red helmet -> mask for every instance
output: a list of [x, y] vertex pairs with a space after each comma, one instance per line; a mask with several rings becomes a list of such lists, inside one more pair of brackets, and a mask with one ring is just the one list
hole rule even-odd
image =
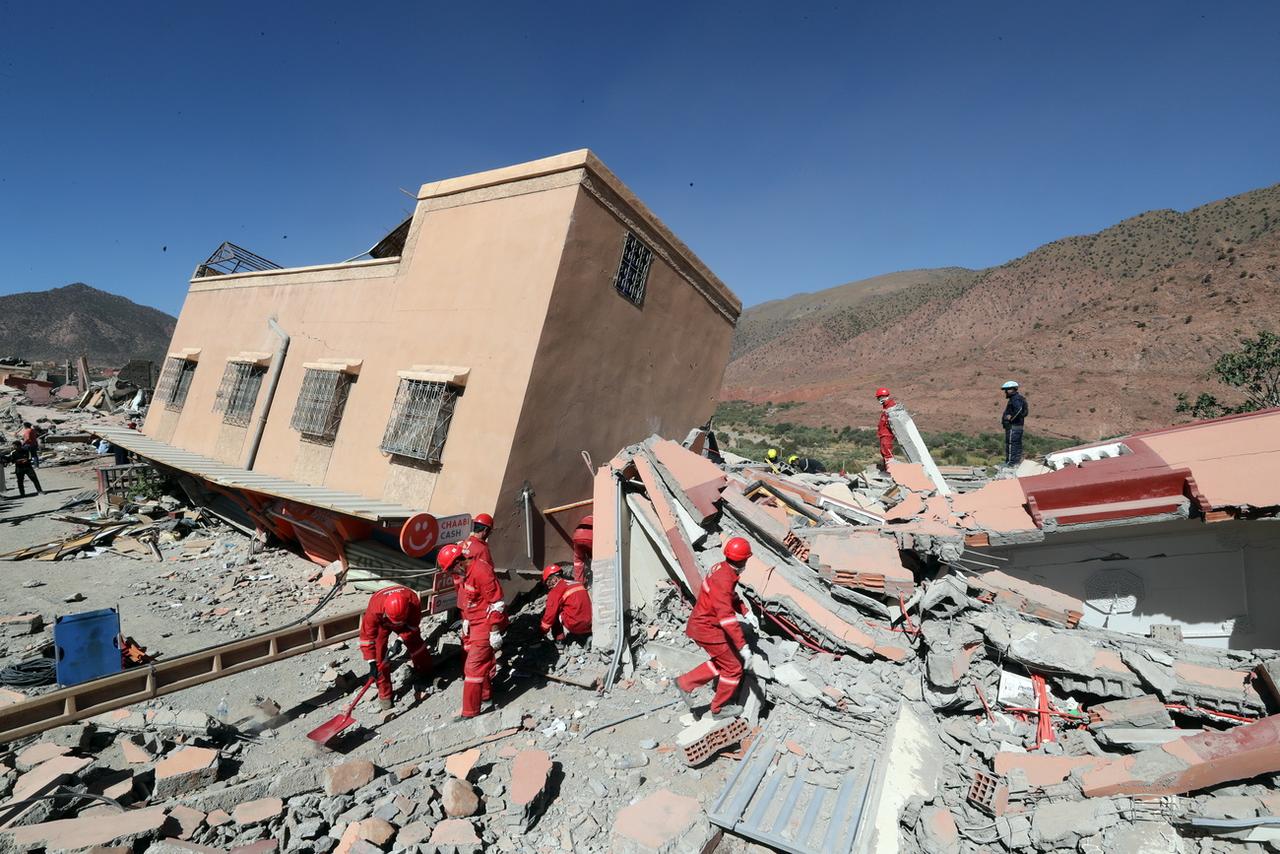
[[545, 582], [551, 577], [560, 573], [561, 569], [557, 564], [551, 564], [546, 566], [542, 572], [542, 581]]
[[577, 526], [593, 527], [593, 515], [584, 516], [579, 522]]
[[880, 387], [875, 390], [874, 395], [877, 398], [890, 396], [890, 391], [885, 387]]
[[489, 513], [481, 513], [474, 517], [473, 521], [473, 525], [482, 525], [488, 528], [493, 528], [494, 524], [494, 519]]
[[453, 543], [443, 547], [438, 554], [437, 559], [437, 563], [440, 569], [448, 571], [463, 557], [463, 548], [459, 544]]
[[723, 552], [726, 559], [736, 563], [746, 561], [752, 554], [752, 550], [750, 544], [746, 539], [739, 537], [735, 537], [728, 540], [724, 547]]
[[383, 605], [383, 613], [394, 626], [403, 626], [407, 621], [413, 597], [412, 591], [404, 587], [396, 587], [386, 593]]

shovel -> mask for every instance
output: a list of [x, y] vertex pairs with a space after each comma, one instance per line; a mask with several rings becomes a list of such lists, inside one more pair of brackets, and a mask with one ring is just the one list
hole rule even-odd
[[322, 745], [357, 721], [351, 714], [366, 692], [374, 684], [374, 679], [370, 677], [344, 712], [334, 717], [307, 734], [307, 738]]

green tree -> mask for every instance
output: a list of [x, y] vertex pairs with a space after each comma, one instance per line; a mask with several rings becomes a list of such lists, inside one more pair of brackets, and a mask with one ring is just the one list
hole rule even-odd
[[1255, 339], [1241, 339], [1241, 349], [1222, 354], [1211, 367], [1210, 374], [1225, 385], [1242, 390], [1245, 400], [1239, 405], [1231, 406], [1220, 401], [1211, 393], [1201, 392], [1193, 402], [1185, 392], [1177, 394], [1176, 412], [1189, 413], [1196, 418], [1211, 418], [1280, 406], [1280, 337], [1271, 332], [1263, 332]]

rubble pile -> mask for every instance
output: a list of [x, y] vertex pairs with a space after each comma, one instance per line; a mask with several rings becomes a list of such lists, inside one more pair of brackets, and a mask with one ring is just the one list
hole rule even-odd
[[[1271, 840], [1280, 801], [1280, 718], [1273, 684], [1255, 676], [1277, 672], [1279, 652], [1219, 649], [1080, 626], [1084, 602], [992, 569], [996, 559], [972, 548], [985, 532], [914, 466], [890, 464], [888, 479], [873, 470], [854, 478], [780, 474], [749, 464], [714, 465], [700, 455], [696, 436], [683, 447], [656, 437], [622, 451], [596, 481], [597, 520], [614, 476], [632, 484], [626, 500], [652, 542], [663, 573], [643, 577], [631, 567], [631, 598], [652, 601], [633, 614], [646, 627], [638, 663], [674, 677], [706, 657], [682, 634], [697, 579], [711, 568], [729, 536], [744, 536], [754, 547], [739, 584], [762, 622], [746, 690], [759, 694], [753, 738], [778, 738], [792, 756], [770, 767], [761, 789], [777, 774], [794, 777], [796, 762], [807, 762], [810, 776], [836, 789], [843, 771], [876, 756], [891, 780], [902, 758], [890, 748], [908, 716], [928, 758], [909, 784], [878, 782], [881, 805], [898, 801], [901, 851], [1222, 850], [1226, 839]], [[644, 595], [644, 584], [658, 584], [658, 594]]]

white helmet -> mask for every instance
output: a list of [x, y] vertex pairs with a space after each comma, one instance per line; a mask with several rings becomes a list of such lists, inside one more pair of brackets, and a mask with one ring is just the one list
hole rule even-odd
[[1002, 390], [1017, 389], [1019, 386], [1018, 382], [1011, 380], [1007, 381], [1001, 386]]

